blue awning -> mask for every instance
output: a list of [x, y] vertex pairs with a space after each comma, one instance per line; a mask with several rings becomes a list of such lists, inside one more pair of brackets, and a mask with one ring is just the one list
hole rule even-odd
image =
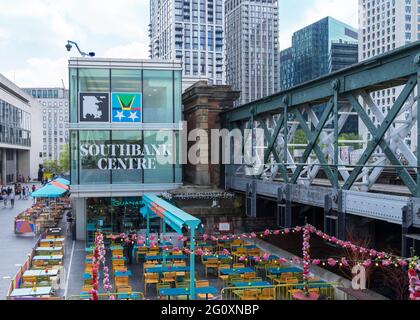
[[62, 196], [66, 194], [68, 191], [56, 186], [49, 184], [31, 193], [30, 195], [35, 198], [57, 198]]
[[164, 220], [164, 224], [165, 223], [178, 233], [182, 234], [182, 227], [191, 228], [197, 228], [200, 232], [202, 228], [201, 220], [193, 216], [178, 208], [164, 200], [154, 195], [144, 195], [142, 200], [145, 205], [144, 207], [140, 209], [140, 213], [144, 218], [148, 213], [150, 217], [159, 217]]

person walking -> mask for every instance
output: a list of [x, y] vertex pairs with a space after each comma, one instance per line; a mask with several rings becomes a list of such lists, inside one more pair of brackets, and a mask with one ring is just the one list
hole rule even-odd
[[10, 197], [11, 192], [12, 194], [13, 189], [9, 186], [7, 188], [7, 193]]
[[11, 192], [10, 196], [9, 194], [11, 204], [11, 208], [14, 208], [15, 196], [14, 192]]
[[25, 191], [25, 195], [26, 199], [24, 200], [28, 200], [29, 198], [30, 191], [29, 190], [29, 186], [26, 186], [24, 187]]
[[7, 207], [8, 199], [8, 195], [7, 191], [6, 191], [2, 192], [2, 193], [4, 205], [4, 209], [5, 208]]

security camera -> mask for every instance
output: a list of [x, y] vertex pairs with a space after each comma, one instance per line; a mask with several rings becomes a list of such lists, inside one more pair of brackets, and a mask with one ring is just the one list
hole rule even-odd
[[95, 52], [89, 52], [88, 56], [89, 55], [91, 57], [95, 57]]
[[69, 44], [65, 44], [67, 45], [65, 46], [68, 52], [69, 51], [70, 52], [72, 48], [72, 45], [68, 43]]

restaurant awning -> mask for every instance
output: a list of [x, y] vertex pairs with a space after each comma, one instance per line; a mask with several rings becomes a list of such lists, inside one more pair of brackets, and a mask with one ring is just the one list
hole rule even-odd
[[30, 195], [35, 198], [57, 198], [62, 196], [66, 194], [68, 191], [59, 187], [55, 186], [51, 184], [48, 184], [43, 187], [31, 193]]
[[55, 180], [53, 180], [57, 182], [65, 185], [68, 186], [70, 185], [70, 181], [66, 179], [60, 177], [56, 179]]
[[49, 183], [49, 184], [59, 187], [65, 190], [69, 190], [70, 188], [69, 186], [59, 182], [55, 180]]
[[182, 228], [192, 228], [197, 229], [200, 233], [202, 230], [201, 220], [193, 216], [178, 208], [164, 200], [156, 196], [152, 195], [143, 195], [143, 203], [145, 206], [140, 209], [140, 212], [144, 218], [149, 212], [149, 218], [160, 217], [168, 225], [179, 234], [182, 234]]

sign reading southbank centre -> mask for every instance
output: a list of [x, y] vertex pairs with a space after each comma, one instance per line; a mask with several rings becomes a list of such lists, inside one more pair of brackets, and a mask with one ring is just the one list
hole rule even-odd
[[95, 164], [98, 170], [133, 170], [156, 169], [157, 165], [173, 164], [172, 144], [160, 144], [157, 143], [153, 144], [84, 144], [80, 145], [80, 155], [82, 159], [95, 159]]

